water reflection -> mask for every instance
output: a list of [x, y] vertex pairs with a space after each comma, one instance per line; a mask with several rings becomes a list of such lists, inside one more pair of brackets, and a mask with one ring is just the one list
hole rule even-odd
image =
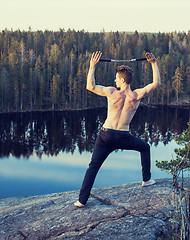
[[[106, 117], [106, 109], [94, 109], [96, 110], [53, 112], [43, 112], [17, 113], [1, 114], [0, 119], [0, 157], [2, 158], [11, 155], [20, 158], [21, 156], [28, 157], [34, 153], [36, 153], [39, 158], [44, 154], [54, 156], [61, 152], [69, 152], [73, 153], [76, 149], [81, 153], [84, 151], [91, 152], [98, 132], [100, 129]], [[175, 134], [181, 133], [187, 126], [190, 110], [186, 109], [163, 107], [150, 108], [146, 107], [140, 107], [131, 123], [131, 133], [144, 139], [152, 145], [158, 145], [159, 142], [166, 144], [172, 140]]]

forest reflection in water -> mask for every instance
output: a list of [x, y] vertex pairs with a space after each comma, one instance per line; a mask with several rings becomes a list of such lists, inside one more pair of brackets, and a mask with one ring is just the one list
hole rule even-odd
[[[60, 192], [74, 190], [78, 190], [81, 186], [82, 180], [90, 159], [96, 137], [106, 117], [106, 109], [99, 109], [80, 111], [70, 111], [18, 113], [0, 114], [0, 199], [9, 197], [38, 195], [56, 192]], [[140, 107], [130, 125], [130, 132], [146, 141], [151, 145], [152, 165], [152, 172], [153, 178], [169, 177], [166, 173], [161, 172], [155, 165], [155, 160], [170, 160], [171, 152], [177, 145], [174, 140], [174, 136], [180, 133], [187, 128], [187, 123], [189, 120], [190, 109], [185, 109], [166, 107], [158, 107], [154, 108]], [[117, 151], [109, 155], [107, 160], [101, 169], [95, 183], [94, 187], [101, 187], [115, 185], [142, 180], [141, 174], [140, 157], [135, 151]]]
[[[8, 157], [9, 155], [17, 157], [28, 157], [34, 153], [36, 153], [39, 158], [44, 154], [47, 155], [55, 156], [60, 152], [69, 152], [73, 153], [76, 149], [81, 153], [85, 151], [91, 152], [97, 135], [106, 117], [106, 109], [101, 109], [77, 111], [38, 112], [24, 113], [17, 113], [1, 114], [0, 119], [0, 157]], [[185, 109], [166, 107], [158, 107], [152, 108], [144, 107], [140, 107], [130, 125], [130, 132], [134, 135], [140, 137], [146, 141], [151, 145], [158, 145], [159, 142], [163, 142], [165, 145], [173, 139], [175, 135], [180, 133], [187, 127], [187, 123], [189, 119], [189, 109]]]

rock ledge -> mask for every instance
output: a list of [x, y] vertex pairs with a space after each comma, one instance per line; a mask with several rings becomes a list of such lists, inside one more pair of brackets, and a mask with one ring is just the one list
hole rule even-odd
[[74, 207], [73, 204], [78, 198], [79, 191], [66, 192], [62, 193], [51, 194], [40, 196], [17, 198], [12, 198], [0, 200], [0, 239], [7, 239], [16, 240], [29, 239], [33, 240], [38, 239], [50, 239], [54, 240], [67, 239], [80, 239], [107, 240], [111, 239], [128, 240], [154, 240], [162, 236], [166, 237], [170, 236], [172, 227], [170, 221], [174, 210], [173, 203], [172, 183], [171, 179], [158, 179], [157, 184], [148, 187], [142, 188], [140, 182], [121, 185], [117, 186], [93, 189], [92, 193], [87, 205], [82, 209]]

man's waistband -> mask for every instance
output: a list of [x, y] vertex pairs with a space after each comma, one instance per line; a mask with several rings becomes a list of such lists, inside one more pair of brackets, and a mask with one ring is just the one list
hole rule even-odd
[[130, 132], [128, 131], [118, 130], [112, 129], [101, 127], [101, 130], [109, 132], [118, 133], [125, 133], [125, 134]]

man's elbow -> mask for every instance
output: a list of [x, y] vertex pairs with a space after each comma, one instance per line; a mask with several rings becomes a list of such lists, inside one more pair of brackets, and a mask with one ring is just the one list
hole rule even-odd
[[161, 82], [159, 80], [156, 84], [155, 82], [152, 87], [154, 88], [152, 89], [155, 89], [161, 85]]
[[95, 87], [93, 86], [88, 86], [87, 84], [86, 89], [89, 91], [93, 91]]

